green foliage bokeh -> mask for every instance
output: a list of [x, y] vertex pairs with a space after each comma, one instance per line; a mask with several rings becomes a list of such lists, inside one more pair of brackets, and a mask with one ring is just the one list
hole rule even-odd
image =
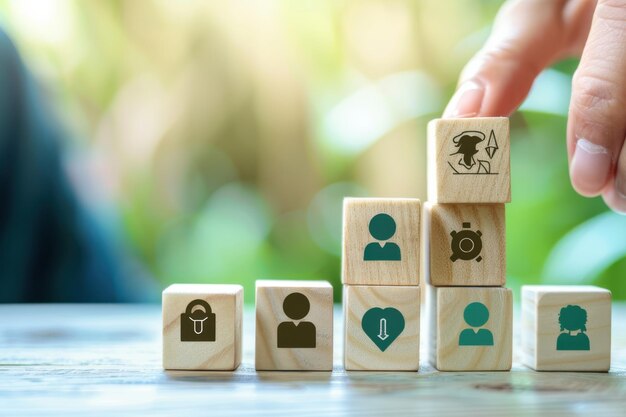
[[[344, 196], [412, 196], [426, 200], [425, 131], [428, 120], [438, 116], [453, 92], [460, 69], [485, 41], [501, 1], [379, 0], [373, 1], [293, 1], [287, 0], [211, 2], [123, 1], [97, 2], [66, 1], [0, 1], [0, 18], [62, 118], [76, 135], [67, 145], [79, 166], [94, 174], [96, 201], [109, 201], [119, 236], [163, 286], [173, 282], [236, 282], [245, 285], [246, 300], [252, 302], [256, 278], [326, 279], [334, 283], [336, 300], [340, 300], [341, 201]], [[568, 282], [566, 257], [553, 249], [574, 230], [593, 231], [595, 222], [585, 229], [576, 229], [608, 211], [601, 200], [578, 197], [569, 183], [565, 144], [565, 135], [569, 81], [578, 62], [571, 60], [553, 66], [536, 84], [527, 103], [511, 118], [512, 158], [512, 203], [507, 206], [507, 256], [509, 285], [517, 290], [524, 283]], [[616, 297], [626, 298], [624, 253], [618, 252], [605, 264], [595, 265], [576, 282], [597, 283], [613, 290]]]

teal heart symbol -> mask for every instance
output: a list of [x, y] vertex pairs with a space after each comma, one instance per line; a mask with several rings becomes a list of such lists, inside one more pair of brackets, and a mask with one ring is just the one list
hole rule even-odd
[[401, 312], [395, 308], [389, 307], [384, 309], [375, 307], [368, 310], [363, 316], [361, 325], [364, 331], [380, 350], [384, 352], [402, 332], [405, 326], [405, 321]]

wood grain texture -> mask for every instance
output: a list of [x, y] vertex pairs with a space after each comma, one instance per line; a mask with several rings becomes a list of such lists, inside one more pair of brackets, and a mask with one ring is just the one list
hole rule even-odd
[[[275, 370], [328, 371], [332, 370], [333, 354], [333, 288], [327, 281], [294, 281], [260, 280], [256, 284], [256, 339], [255, 366], [257, 370]], [[314, 348], [278, 348], [278, 326], [284, 322], [293, 322], [300, 326], [305, 322], [313, 323], [315, 327], [315, 339], [316, 343]], [[304, 318], [298, 321], [294, 321], [288, 317], [283, 308], [283, 304], [286, 297], [295, 292], [303, 294], [309, 301], [310, 309]]]
[[[242, 341], [243, 287], [239, 285], [189, 284], [174, 284], [163, 290], [162, 297], [163, 342], [162, 361], [164, 369], [193, 370], [235, 370], [241, 362]], [[215, 341], [209, 342], [181, 342], [181, 314], [185, 312], [189, 303], [197, 299], [202, 299], [209, 303], [212, 311], [215, 315]]]
[[[346, 370], [361, 370], [417, 371], [419, 367], [420, 319], [420, 288], [416, 286], [344, 286], [344, 365]], [[372, 308], [377, 307], [383, 309], [390, 307], [399, 310], [404, 318], [404, 329], [394, 341], [383, 351], [371, 340], [362, 328], [362, 320], [365, 313]]]
[[[522, 286], [522, 357], [525, 364], [533, 369], [543, 371], [590, 371], [605, 372], [609, 370], [611, 359], [611, 294], [608, 290], [593, 286]], [[570, 305], [576, 305], [585, 310], [587, 318], [585, 333], [589, 341], [589, 350], [557, 350], [557, 340], [561, 334], [568, 333], [559, 324], [561, 309]]]
[[[354, 285], [419, 285], [419, 265], [421, 205], [419, 199], [391, 198], [344, 198], [343, 215], [342, 275], [342, 283]], [[390, 243], [398, 245], [401, 255], [400, 261], [364, 261], [365, 248], [370, 244], [381, 245], [382, 243], [386, 245]], [[369, 227], [371, 219], [382, 212], [392, 217], [395, 222], [396, 228], [394, 235], [385, 241], [379, 241], [371, 235]]]
[[[0, 414], [15, 417], [47, 416], [56, 417], [81, 416], [144, 415], [154, 417], [177, 415], [196, 416], [209, 413], [213, 416], [280, 416], [304, 413], [308, 416], [402, 416], [431, 415], [440, 416], [473, 415], [484, 417], [517, 416], [567, 416], [589, 413], [600, 416], [623, 416], [626, 406], [626, 303], [613, 302], [612, 365], [609, 373], [533, 372], [519, 362], [520, 344], [514, 343], [514, 364], [511, 372], [438, 372], [428, 363], [425, 350], [421, 352], [420, 372], [347, 372], [343, 370], [343, 320], [336, 320], [334, 367], [333, 373], [305, 372], [257, 372], [254, 368], [254, 306], [244, 306], [243, 364], [233, 372], [203, 371], [163, 371], [161, 349], [162, 326], [161, 305], [105, 304], [48, 304], [0, 305]], [[337, 317], [341, 316], [341, 306], [335, 306]], [[514, 327], [518, 337], [520, 328], [518, 321]], [[422, 349], [426, 348], [426, 339], [422, 338]]]
[[[436, 287], [428, 286], [428, 298], [427, 305], [429, 316], [429, 334], [430, 346], [429, 357], [434, 366], [440, 371], [499, 371], [512, 369], [512, 293], [510, 289], [504, 288], [474, 287]], [[488, 330], [493, 335], [493, 346], [460, 346], [460, 333], [466, 330], [479, 330], [467, 324], [464, 318], [464, 312], [469, 303], [479, 302], [483, 304], [489, 309], [489, 317], [487, 322], [479, 328]]]
[[[510, 181], [510, 151], [509, 122], [508, 118], [494, 117], [486, 118], [436, 119], [428, 124], [427, 152], [428, 156], [428, 201], [440, 203], [509, 203], [511, 198]], [[466, 131], [480, 132], [484, 139], [477, 144], [468, 143], [459, 148], [453, 141]], [[498, 147], [490, 158], [486, 150], [492, 130]], [[491, 174], [476, 174], [481, 162], [489, 166]], [[462, 160], [464, 154], [458, 151], [467, 151], [467, 161]], [[455, 170], [461, 173], [472, 172], [474, 174], [464, 175], [456, 174]], [[467, 163], [469, 169], [459, 163]]]
[[[435, 286], [504, 286], [506, 282], [506, 251], [505, 208], [504, 204], [436, 204], [424, 203], [424, 228], [427, 232], [429, 237], [423, 244], [431, 246], [427, 251], [429, 261], [425, 268], [426, 281]], [[451, 232], [459, 233], [464, 230], [477, 231], [481, 232], [480, 240], [482, 244], [482, 249], [479, 254], [480, 258], [468, 259], [451, 259], [454, 253], [452, 246], [453, 238]], [[470, 223], [470, 229], [464, 229], [464, 223]], [[459, 235], [461, 240], [466, 238]]]

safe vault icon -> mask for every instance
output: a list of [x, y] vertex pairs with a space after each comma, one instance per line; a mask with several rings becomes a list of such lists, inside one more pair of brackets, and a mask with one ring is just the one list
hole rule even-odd
[[185, 312], [181, 314], [181, 341], [185, 342], [194, 341], [198, 341], [211, 342], [216, 340], [216, 315], [213, 313], [209, 303], [201, 299], [197, 299], [192, 301], [188, 304]]
[[449, 234], [452, 236], [451, 247], [452, 254], [450, 258], [454, 263], [457, 259], [466, 260], [475, 260], [479, 262], [483, 259], [480, 255], [482, 248], [482, 234], [480, 230], [472, 231], [470, 222], [465, 222], [462, 224], [463, 229], [459, 231], [453, 231]]

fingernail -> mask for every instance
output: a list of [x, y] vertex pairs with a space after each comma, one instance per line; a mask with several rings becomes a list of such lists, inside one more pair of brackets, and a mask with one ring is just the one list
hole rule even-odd
[[463, 83], [457, 90], [451, 99], [443, 114], [444, 119], [445, 118], [472, 117], [478, 115], [480, 111], [485, 93], [485, 88], [483, 84], [476, 80], [470, 80]]
[[597, 195], [606, 184], [611, 166], [611, 155], [608, 149], [603, 146], [595, 144], [585, 138], [581, 138], [577, 141], [570, 169], [570, 174], [573, 185], [578, 192], [584, 195], [590, 196]]

